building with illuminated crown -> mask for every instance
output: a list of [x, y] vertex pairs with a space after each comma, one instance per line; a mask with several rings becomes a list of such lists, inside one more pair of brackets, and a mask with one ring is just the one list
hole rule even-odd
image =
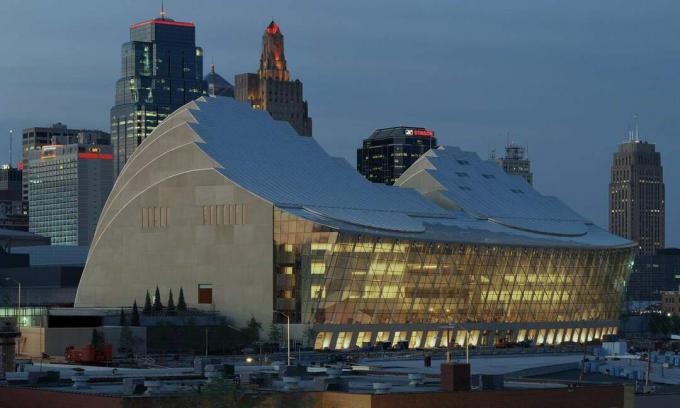
[[114, 160], [113, 167], [114, 178], [118, 176], [123, 167], [136, 148], [164, 118], [181, 106], [203, 94], [203, 50], [196, 46], [194, 23], [176, 21], [166, 17], [162, 11], [159, 18], [130, 25], [130, 41], [123, 44], [121, 55], [121, 78], [116, 82], [115, 103], [111, 110], [111, 135]]
[[303, 83], [298, 79], [291, 81], [284, 52], [284, 38], [278, 25], [273, 20], [263, 33], [260, 67], [257, 73], [245, 73], [236, 75], [234, 95], [238, 101], [249, 103], [252, 107], [267, 111], [274, 119], [288, 122], [300, 136], [312, 136], [312, 120], [308, 114], [308, 105], [303, 96]]
[[617, 331], [619, 314], [631, 264], [634, 242], [607, 233], [554, 198], [541, 195], [520, 178], [507, 175], [498, 165], [452, 146], [429, 150], [407, 169], [392, 187], [368, 182], [343, 159], [332, 157], [312, 138], [299, 137], [288, 124], [274, 120], [266, 113], [224, 97], [201, 97], [171, 114], [136, 150], [118, 180], [102, 212], [76, 297], [76, 307], [127, 307], [158, 285], [162, 293], [183, 288], [188, 307], [221, 312], [243, 325], [252, 317], [263, 323], [282, 323], [287, 315], [301, 332], [312, 333], [316, 349], [343, 349], [381, 342], [407, 342], [410, 347], [437, 347], [447, 344], [445, 325], [455, 324], [452, 340], [460, 343], [467, 332], [472, 345], [528, 340], [541, 344], [589, 341]]

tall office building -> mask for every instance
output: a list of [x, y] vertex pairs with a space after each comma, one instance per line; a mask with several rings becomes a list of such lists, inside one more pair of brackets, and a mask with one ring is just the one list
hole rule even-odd
[[28, 218], [23, 212], [22, 187], [22, 171], [9, 165], [3, 165], [0, 169], [0, 228], [5, 229], [28, 230]]
[[423, 154], [429, 150], [437, 147], [437, 141], [433, 131], [424, 128], [400, 126], [375, 130], [363, 143], [362, 148], [357, 149], [357, 171], [373, 182], [391, 185], [399, 178], [403, 172]]
[[498, 157], [493, 152], [490, 159], [497, 162], [507, 174], [522, 176], [529, 184], [533, 184], [533, 175], [531, 171], [531, 165], [527, 155], [526, 156], [525, 148], [515, 143], [508, 143], [505, 148], [505, 156]]
[[53, 143], [66, 144], [76, 143], [80, 140], [85, 140], [89, 143], [100, 144], [110, 144], [110, 134], [99, 130], [77, 129], [69, 129], [67, 125], [59, 122], [46, 127], [36, 127], [23, 129], [22, 134], [22, 160], [20, 164], [20, 168], [23, 172], [22, 177], [22, 193], [23, 207], [22, 212], [28, 214], [28, 200], [30, 176], [30, 171], [27, 164], [32, 151], [41, 151], [42, 147]]
[[680, 249], [676, 248], [659, 248], [655, 254], [641, 255], [636, 256], [634, 264], [627, 287], [627, 300], [631, 302], [641, 302], [642, 306], [646, 306], [650, 303], [656, 303], [660, 301], [662, 292], [676, 290], [680, 287]]
[[252, 107], [267, 111], [274, 119], [289, 122], [300, 136], [312, 136], [312, 120], [308, 114], [308, 105], [303, 96], [303, 83], [297, 79], [291, 82], [284, 53], [284, 39], [279, 27], [273, 20], [266, 29], [263, 35], [262, 51], [258, 73], [246, 73], [235, 75], [235, 97], [238, 101], [250, 103]]
[[93, 237], [99, 216], [113, 184], [111, 146], [107, 144], [97, 144], [88, 139], [86, 134], [81, 134], [75, 143], [61, 144], [59, 138], [53, 138], [53, 144], [42, 146], [40, 150], [32, 150], [29, 155], [27, 168], [32, 176], [29, 185], [29, 231], [51, 238], [51, 243], [55, 245], [89, 245]]
[[609, 232], [639, 243], [639, 255], [653, 255], [657, 249], [664, 248], [665, 244], [665, 189], [663, 181], [663, 171], [659, 152], [655, 151], [655, 145], [639, 139], [637, 132], [628, 141], [619, 145], [618, 151], [614, 153], [611, 171], [611, 181], [609, 185]]
[[111, 110], [111, 132], [113, 152], [113, 173], [115, 178], [135, 149], [150, 132], [167, 116], [182, 105], [201, 96], [203, 92], [203, 51], [195, 43], [195, 27], [193, 23], [175, 21], [166, 17], [162, 11], [162, 17], [130, 25], [130, 41], [122, 45], [121, 77], [116, 83], [115, 104]]

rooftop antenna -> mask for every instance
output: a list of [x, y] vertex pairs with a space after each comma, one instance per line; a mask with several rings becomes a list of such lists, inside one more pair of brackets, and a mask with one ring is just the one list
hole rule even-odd
[[640, 142], [639, 134], [638, 119], [638, 114], [634, 114], [634, 141], [636, 142]]
[[160, 16], [162, 20], [165, 20], [166, 14], [164, 7], [164, 0], [161, 0], [161, 7]]
[[14, 131], [15, 130], [11, 129], [9, 131], [9, 151], [10, 159], [9, 164], [10, 162], [10, 168], [11, 168], [13, 161], [13, 151], [12, 147], [13, 141], [13, 135]]

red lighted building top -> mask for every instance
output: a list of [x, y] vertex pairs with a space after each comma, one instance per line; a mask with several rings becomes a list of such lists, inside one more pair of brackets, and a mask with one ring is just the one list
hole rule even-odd
[[266, 29], [266, 31], [267, 33], [272, 35], [279, 34], [281, 33], [278, 25], [272, 20], [271, 22]]
[[146, 25], [153, 24], [157, 24], [173, 26], [186, 27], [195, 27], [194, 23], [188, 22], [181, 22], [167, 19], [158, 18], [149, 20], [134, 24], [130, 26], [130, 29], [135, 29]]
[[79, 158], [84, 159], [95, 159], [112, 160], [113, 158], [112, 154], [100, 153], [79, 153]]
[[430, 130], [422, 129], [406, 129], [405, 131], [405, 135], [410, 136], [428, 137], [432, 137], [434, 136], [434, 132]]

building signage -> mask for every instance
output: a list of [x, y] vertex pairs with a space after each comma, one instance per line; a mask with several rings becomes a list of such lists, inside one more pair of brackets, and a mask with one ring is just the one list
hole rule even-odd
[[434, 133], [433, 131], [424, 129], [405, 129], [405, 135], [408, 136], [432, 137], [433, 137]]

